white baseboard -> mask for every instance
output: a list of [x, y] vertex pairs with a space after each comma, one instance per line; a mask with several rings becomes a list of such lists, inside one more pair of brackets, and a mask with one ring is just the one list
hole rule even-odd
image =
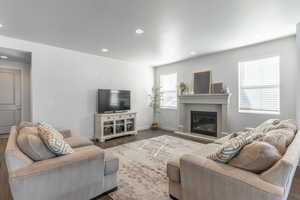
[[173, 127], [159, 126], [160, 129], [173, 132], [177, 129]]
[[151, 128], [151, 125], [143, 125], [145, 126], [141, 126], [137, 127], [137, 130], [140, 131], [147, 130]]

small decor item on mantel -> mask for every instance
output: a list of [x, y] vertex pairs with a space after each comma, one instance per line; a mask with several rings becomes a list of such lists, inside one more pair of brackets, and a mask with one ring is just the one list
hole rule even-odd
[[152, 130], [157, 130], [158, 128], [158, 124], [156, 120], [157, 114], [159, 111], [160, 106], [160, 102], [161, 102], [163, 98], [162, 96], [162, 92], [160, 90], [162, 89], [159, 87], [153, 87], [152, 89], [152, 93], [153, 94], [149, 95], [150, 99], [150, 105], [153, 109], [153, 121], [151, 127]]
[[187, 85], [183, 82], [180, 82], [179, 86], [178, 84], [179, 95], [183, 95], [188, 89]]
[[223, 88], [223, 83], [221, 82], [216, 82], [211, 84], [213, 85], [211, 86], [212, 88], [212, 93], [215, 94], [223, 94], [225, 92]]
[[211, 86], [212, 74], [210, 70], [205, 70], [203, 71], [202, 71], [194, 73], [194, 94], [206, 94], [211, 93]]
[[227, 94], [230, 94], [230, 90], [228, 86], [225, 90], [226, 95]]

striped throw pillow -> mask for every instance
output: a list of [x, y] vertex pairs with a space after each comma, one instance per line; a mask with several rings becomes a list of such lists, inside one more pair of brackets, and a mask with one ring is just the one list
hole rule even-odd
[[233, 138], [226, 142], [215, 152], [207, 156], [207, 158], [213, 160], [223, 163], [228, 163], [233, 157], [237, 155], [242, 148], [246, 145], [252, 142], [256, 139], [263, 136], [262, 135], [261, 133], [256, 133], [252, 131], [246, 131], [248, 132], [241, 133], [236, 137]]
[[39, 134], [43, 141], [49, 149], [51, 151], [55, 154], [58, 155], [65, 155], [70, 154], [74, 152], [70, 145], [65, 142], [63, 136], [56, 130], [50, 125], [46, 123], [43, 122], [38, 124], [38, 128]]

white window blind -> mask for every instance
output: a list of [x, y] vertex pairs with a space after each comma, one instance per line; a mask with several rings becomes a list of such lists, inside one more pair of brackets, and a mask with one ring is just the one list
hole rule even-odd
[[239, 112], [255, 112], [275, 114], [280, 114], [280, 67], [280, 57], [271, 57], [263, 59], [239, 63]]
[[160, 76], [160, 85], [162, 96], [160, 107], [165, 108], [176, 108], [177, 106], [177, 73], [171, 73], [173, 74], [161, 75]]

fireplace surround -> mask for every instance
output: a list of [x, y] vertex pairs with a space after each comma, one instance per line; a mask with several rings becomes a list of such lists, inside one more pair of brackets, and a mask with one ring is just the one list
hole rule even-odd
[[[177, 114], [178, 116], [177, 125], [177, 129], [174, 133], [182, 134], [193, 137], [198, 138], [212, 140], [224, 136], [223, 133], [227, 131], [227, 111], [230, 100], [230, 94], [194, 94], [192, 95], [183, 95], [178, 97], [178, 110]], [[201, 119], [197, 118], [193, 119], [193, 112], [202, 114]], [[192, 126], [192, 120], [198, 121], [197, 125]]]

